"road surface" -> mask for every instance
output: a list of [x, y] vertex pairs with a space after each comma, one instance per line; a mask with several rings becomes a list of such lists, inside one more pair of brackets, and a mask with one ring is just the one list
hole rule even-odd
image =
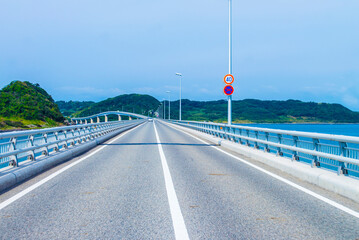
[[[158, 120], [142, 125], [113, 139], [80, 157], [72, 160], [34, 178], [0, 195], [0, 239], [177, 239], [343, 239], [359, 239], [359, 218], [345, 212], [288, 184], [243, 163], [237, 159], [218, 150], [219, 147], [201, 141]], [[350, 203], [353, 210], [357, 211], [355, 203]]]

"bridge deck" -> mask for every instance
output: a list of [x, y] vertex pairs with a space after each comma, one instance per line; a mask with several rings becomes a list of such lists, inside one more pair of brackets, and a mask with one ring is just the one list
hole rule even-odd
[[[108, 142], [86, 154], [87, 158], [28, 193], [0, 210], [0, 226], [1, 238], [6, 239], [20, 238], [33, 239], [174, 239], [180, 239], [188, 233], [189, 239], [359, 239], [359, 219], [266, 174], [240, 162], [236, 159], [217, 150], [212, 146], [168, 126], [161, 122], [156, 121], [144, 124], [114, 140]], [[65, 166], [69, 166], [85, 156], [82, 156], [40, 175], [0, 196], [0, 206], [8, 199], [44, 179]], [[164, 177], [164, 160], [167, 164], [180, 209], [179, 213], [168, 203], [168, 195], [171, 191], [169, 179]], [[300, 182], [295, 179], [290, 179], [349, 206], [358, 212], [359, 206], [348, 200]], [[159, 144], [162, 148], [164, 155], [162, 161], [159, 150]], [[156, 129], [161, 143], [157, 142]], [[183, 216], [184, 228], [180, 227]]]

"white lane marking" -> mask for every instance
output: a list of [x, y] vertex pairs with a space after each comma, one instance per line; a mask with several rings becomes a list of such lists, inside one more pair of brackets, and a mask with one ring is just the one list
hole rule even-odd
[[[349, 214], [357, 218], [359, 218], [359, 212], [357, 212], [336, 202], [318, 194], [301, 186], [294, 183], [286, 179], [268, 171], [253, 164], [245, 160], [225, 151], [215, 146], [209, 145], [210, 146], [219, 151], [244, 163], [262, 172], [295, 188], [316, 198], [328, 204]], [[208, 143], [197, 137], [180, 129], [176, 128], [174, 128], [190, 136], [203, 143], [208, 144]], [[171, 126], [169, 126], [173, 128], [175, 127]]]
[[157, 141], [159, 151], [162, 165], [167, 193], [170, 209], [173, 225], [175, 233], [175, 238], [179, 240], [184, 240], [189, 239], [188, 233], [186, 227], [182, 213], [179, 204], [171, 176], [163, 150], [158, 133], [156, 128], [156, 124], [154, 124], [155, 133]]
[[[83, 161], [88, 158], [92, 156], [103, 149], [109, 145], [105, 145], [96, 150], [88, 155], [74, 162], [59, 170], [45, 178], [22, 191], [5, 201], [1, 203], [0, 204], [0, 210], [1, 210], [12, 203], [39, 187], [55, 177]], [[142, 124], [130, 130], [110, 141], [108, 144], [110, 144], [129, 133], [130, 132], [141, 126]]]

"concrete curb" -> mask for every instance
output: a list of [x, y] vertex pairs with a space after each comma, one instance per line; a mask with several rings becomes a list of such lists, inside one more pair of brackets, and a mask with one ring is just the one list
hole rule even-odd
[[22, 167], [21, 166], [17, 169], [6, 174], [0, 177], [0, 193], [14, 186], [15, 185], [23, 182], [38, 174], [43, 172], [59, 164], [69, 160], [88, 151], [93, 148], [116, 136], [121, 133], [133, 128], [137, 126], [142, 123], [134, 124], [117, 130], [106, 135], [85, 143], [63, 152], [48, 157], [35, 162], [32, 164]]
[[256, 161], [260, 162], [289, 174], [302, 180], [346, 197], [356, 202], [359, 202], [359, 181], [355, 179], [341, 175], [339, 176], [335, 173], [318, 168], [311, 168], [311, 166], [285, 158], [276, 156], [270, 153], [266, 153], [262, 151], [242, 145], [207, 134], [188, 128], [173, 124], [167, 123], [174, 127], [200, 137], [216, 144], [220, 144], [222, 147], [250, 158]]

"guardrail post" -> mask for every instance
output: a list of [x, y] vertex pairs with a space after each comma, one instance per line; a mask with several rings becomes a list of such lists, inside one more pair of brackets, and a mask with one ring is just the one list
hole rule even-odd
[[[264, 151], [266, 152], [270, 152], [270, 149], [268, 144], [265, 144], [265, 148]], [[267, 143], [269, 140], [269, 133], [267, 132], [265, 132], [265, 139]]]
[[231, 136], [230, 135], [231, 131], [231, 127], [227, 126], [229, 127], [225, 127], [226, 137], [230, 142], [231, 140]]
[[238, 137], [239, 135], [238, 139], [238, 143], [240, 144], [244, 143], [242, 141], [242, 138], [239, 136], [242, 136], [242, 130], [240, 127], [238, 130]]
[[[36, 161], [35, 152], [36, 151], [32, 150], [31, 153], [30, 157], [29, 155], [30, 159], [30, 160], [35, 161]], [[33, 147], [34, 145], [34, 137], [35, 136], [31, 135], [29, 137], [30, 146]]]
[[[56, 146], [54, 150], [57, 152], [59, 151], [59, 145], [60, 144], [56, 143]], [[55, 140], [58, 141], [59, 140], [58, 136], [58, 132], [56, 132], [54, 133], [55, 137]]]
[[[256, 149], [260, 149], [259, 148], [257, 140], [254, 144], [254, 148]], [[258, 141], [258, 131], [255, 131], [255, 137]]]
[[122, 119], [121, 115], [118, 115], [118, 121], [121, 121]]
[[237, 143], [239, 142], [238, 134], [238, 130], [235, 128], [233, 128], [233, 135], [234, 133], [233, 140], [236, 144]]
[[91, 124], [95, 123], [94, 122], [92, 118], [90, 120]]
[[[294, 160], [297, 161], [299, 160], [298, 152], [297, 151], [293, 151], [292, 160], [293, 162]], [[298, 139], [300, 139], [296, 136], [293, 136], [293, 146], [298, 147]]]
[[[317, 139], [313, 138], [313, 148], [314, 146], [313, 150], [318, 151], [319, 151], [319, 139]], [[320, 165], [319, 160], [318, 162], [318, 158], [317, 156], [313, 156], [313, 161], [312, 159], [311, 167], [315, 167]]]
[[64, 138], [65, 142], [65, 145], [64, 143], [63, 148], [68, 149], [68, 146], [67, 143], [68, 145], [67, 140], [67, 131], [66, 130], [62, 133], [64, 133], [65, 140]]
[[[8, 150], [12, 150], [15, 151], [16, 149], [17, 138], [11, 138], [10, 142], [11, 141], [10, 149]], [[18, 167], [18, 158], [16, 154], [11, 158], [13, 158], [11, 163], [9, 164], [15, 167]]]
[[[43, 151], [43, 155], [48, 156], [49, 155], [48, 146], [45, 146], [45, 150]], [[43, 134], [43, 136], [45, 144], [48, 142], [47, 135], [48, 134]]]
[[97, 123], [100, 123], [100, 119], [97, 115]]
[[76, 143], [74, 138], [75, 136], [75, 131], [73, 128], [71, 131], [73, 139], [72, 140], [71, 144], [73, 147]]
[[[341, 162], [339, 162], [339, 164], [337, 172], [338, 175], [343, 174], [348, 174], [347, 165], [347, 163]], [[339, 145], [340, 155], [344, 157], [347, 157], [347, 150], [346, 152], [347, 147], [347, 143], [345, 142], [339, 142]]]
[[231, 126], [231, 134], [232, 132], [233, 136], [231, 136], [233, 142], [236, 142], [236, 136], [235, 138], [236, 132], [236, 128], [232, 128]]
[[[250, 146], [250, 143], [248, 139], [246, 139], [246, 145], [249, 146]], [[250, 137], [249, 134], [249, 130], [246, 130], [246, 134], [248, 138]]]
[[[283, 156], [282, 148], [281, 147], [277, 147], [277, 151], [276, 155], [279, 156]], [[282, 135], [281, 134], [277, 134], [278, 142], [280, 144], [282, 144]]]

